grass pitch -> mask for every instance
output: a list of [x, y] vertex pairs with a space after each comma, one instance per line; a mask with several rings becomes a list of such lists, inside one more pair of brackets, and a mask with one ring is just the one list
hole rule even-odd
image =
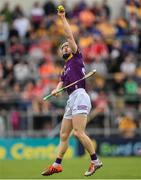
[[49, 160], [3, 160], [0, 161], [0, 179], [141, 179], [141, 157], [133, 157], [123, 158], [119, 157], [113, 158], [114, 157], [110, 158], [106, 157], [108, 158], [99, 158], [101, 159], [103, 163], [103, 167], [100, 169], [93, 175], [89, 177], [84, 177], [84, 173], [87, 169], [89, 165], [89, 159], [87, 158], [79, 158], [68, 160], [64, 160], [62, 164], [63, 166], [64, 171], [62, 173], [56, 174], [52, 176], [46, 177], [41, 176], [41, 172], [46, 166], [50, 165], [53, 161]]

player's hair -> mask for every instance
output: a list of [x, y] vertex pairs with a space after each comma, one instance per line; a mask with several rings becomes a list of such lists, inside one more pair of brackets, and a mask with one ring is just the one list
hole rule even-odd
[[66, 42], [68, 41], [64, 42], [64, 43], [60, 45], [60, 50], [62, 50], [65, 45], [70, 43]]

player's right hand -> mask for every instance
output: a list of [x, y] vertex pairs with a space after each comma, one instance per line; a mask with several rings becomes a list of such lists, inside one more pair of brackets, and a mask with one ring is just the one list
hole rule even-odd
[[65, 9], [61, 4], [60, 7], [59, 5], [57, 9], [58, 13], [58, 16], [62, 17], [61, 18], [65, 17]]
[[54, 96], [58, 96], [57, 91], [55, 88], [53, 91], [52, 89], [51, 95]]

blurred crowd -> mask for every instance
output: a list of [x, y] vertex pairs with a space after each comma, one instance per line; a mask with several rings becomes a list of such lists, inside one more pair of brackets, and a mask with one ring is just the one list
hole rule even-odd
[[[116, 19], [112, 20], [112, 9], [108, 5], [106, 0], [101, 3], [94, 3], [90, 7], [83, 1], [73, 5], [72, 9], [67, 8], [64, 1], [64, 5], [66, 8], [66, 15], [70, 23], [75, 38], [83, 54], [87, 73], [95, 68], [97, 71], [97, 75], [87, 81], [87, 90], [90, 95], [93, 106], [92, 117], [96, 119], [89, 124], [99, 127], [105, 127], [104, 119], [107, 114], [110, 121], [109, 127], [118, 127], [121, 132], [125, 136], [133, 136], [134, 132], [137, 128], [141, 128], [141, 60], [140, 56], [141, 50], [141, 0], [126, 0], [121, 10], [119, 15]], [[12, 11], [8, 2], [0, 9], [0, 108], [1, 114], [4, 108], [11, 111], [11, 120], [13, 124], [13, 129], [19, 129], [19, 112], [31, 110], [35, 114], [45, 114], [56, 109], [62, 113], [65, 103], [66, 95], [62, 95], [57, 99], [53, 98], [50, 102], [43, 102], [42, 98], [52, 90], [58, 82], [59, 78], [64, 62], [58, 55], [58, 46], [65, 41], [63, 28], [60, 19], [57, 17], [56, 6], [52, 1], [47, 1], [44, 5], [37, 1], [33, 5], [28, 15], [19, 4]], [[51, 128], [49, 124], [45, 124], [40, 128]], [[1, 115], [0, 123], [2, 118]]]

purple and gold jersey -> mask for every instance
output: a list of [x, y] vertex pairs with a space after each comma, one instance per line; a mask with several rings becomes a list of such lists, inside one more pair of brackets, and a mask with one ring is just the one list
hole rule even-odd
[[[69, 60], [68, 59], [64, 67], [64, 70], [61, 75], [61, 81], [63, 82], [63, 86], [66, 86], [84, 77], [85, 73], [85, 68], [84, 66], [82, 54], [81, 54], [78, 49], [77, 51], [74, 55], [73, 53], [72, 56]], [[72, 86], [68, 88], [67, 89], [68, 94], [70, 94], [75, 90], [79, 88], [81, 88], [85, 89], [85, 80], [83, 80], [79, 82]]]

